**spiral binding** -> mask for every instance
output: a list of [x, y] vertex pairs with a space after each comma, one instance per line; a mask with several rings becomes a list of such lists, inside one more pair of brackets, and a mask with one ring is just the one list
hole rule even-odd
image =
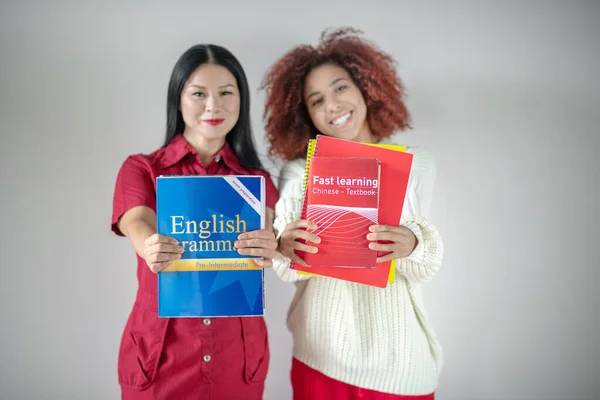
[[[311, 160], [315, 154], [317, 149], [318, 135], [316, 139], [310, 139], [308, 143], [305, 167], [305, 172], [303, 186], [303, 202], [302, 206], [300, 219], [306, 219], [307, 199], [307, 186], [309, 177]], [[295, 262], [292, 260], [290, 264], [290, 268], [294, 269]], [[303, 271], [298, 271], [299, 274], [314, 275]]]

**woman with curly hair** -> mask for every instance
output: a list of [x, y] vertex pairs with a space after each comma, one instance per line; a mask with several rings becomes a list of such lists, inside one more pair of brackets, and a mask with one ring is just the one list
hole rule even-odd
[[[359, 30], [342, 29], [330, 33], [324, 32], [318, 47], [304, 45], [294, 48], [277, 61], [267, 73], [262, 86], [267, 92], [265, 111], [266, 129], [271, 154], [287, 160], [281, 172], [279, 187], [280, 196], [275, 209], [275, 226], [278, 242], [278, 254], [273, 261], [273, 267], [282, 280], [296, 283], [296, 293], [289, 310], [287, 324], [294, 338], [291, 378], [295, 399], [433, 399], [442, 365], [442, 351], [428, 318], [422, 298], [422, 286], [436, 275], [442, 261], [443, 245], [438, 230], [427, 220], [435, 178], [435, 161], [429, 153], [419, 148], [408, 147], [407, 151], [415, 155], [400, 226], [375, 226], [367, 237], [373, 250], [388, 252], [377, 261], [396, 259], [397, 280], [384, 289], [321, 276], [302, 275], [289, 268], [291, 260], [305, 265], [294, 250], [316, 252], [320, 238], [310, 232], [317, 228], [313, 222], [300, 219], [303, 197], [303, 182], [307, 141], [319, 134], [365, 143], [390, 143], [393, 134], [410, 128], [409, 114], [404, 103], [404, 88], [396, 74], [392, 57], [358, 36]], [[378, 239], [392, 244], [377, 244]], [[297, 239], [309, 241], [303, 245]]]

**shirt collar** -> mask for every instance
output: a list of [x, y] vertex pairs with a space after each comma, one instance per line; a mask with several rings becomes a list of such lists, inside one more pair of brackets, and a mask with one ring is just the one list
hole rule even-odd
[[[197, 156], [198, 152], [190, 144], [184, 137], [183, 134], [177, 134], [165, 148], [163, 159], [163, 167], [169, 167], [174, 165], [190, 154]], [[242, 166], [227, 141], [226, 141], [224, 145], [213, 158], [217, 162], [222, 162], [236, 174], [247, 174], [249, 171]], [[205, 169], [208, 166], [204, 166]]]

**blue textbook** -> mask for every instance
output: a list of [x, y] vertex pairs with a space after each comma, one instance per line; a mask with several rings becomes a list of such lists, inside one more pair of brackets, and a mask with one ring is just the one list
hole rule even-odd
[[158, 317], [203, 317], [264, 316], [264, 271], [254, 261], [257, 257], [241, 255], [236, 251], [233, 244], [241, 232], [263, 229], [265, 225], [265, 178], [261, 176], [232, 176], [161, 176], [157, 178], [157, 233], [176, 238], [185, 249], [181, 259], [174, 262], [158, 274]]

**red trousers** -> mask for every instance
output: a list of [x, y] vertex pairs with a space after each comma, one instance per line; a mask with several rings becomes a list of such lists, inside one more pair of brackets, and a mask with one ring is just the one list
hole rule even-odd
[[414, 396], [412, 395], [394, 395], [361, 388], [338, 381], [328, 377], [294, 358], [292, 362], [291, 379], [293, 390], [293, 400], [434, 400], [434, 394]]

